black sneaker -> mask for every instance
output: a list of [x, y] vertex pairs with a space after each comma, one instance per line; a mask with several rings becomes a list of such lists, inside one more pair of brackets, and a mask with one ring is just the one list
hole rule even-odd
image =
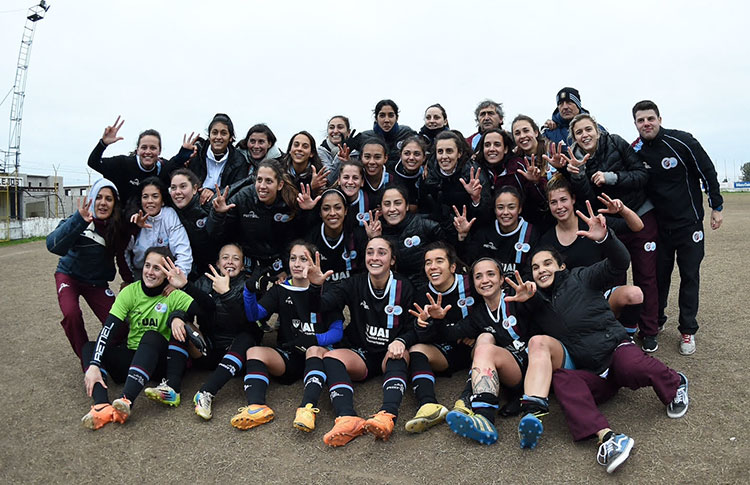
[[655, 352], [658, 348], [657, 336], [642, 335], [642, 343], [641, 347], [644, 352], [651, 353]]
[[688, 381], [685, 375], [678, 372], [681, 379], [680, 385], [678, 386], [676, 395], [672, 402], [667, 407], [667, 415], [671, 418], [681, 418], [686, 413], [689, 404], [688, 391]]

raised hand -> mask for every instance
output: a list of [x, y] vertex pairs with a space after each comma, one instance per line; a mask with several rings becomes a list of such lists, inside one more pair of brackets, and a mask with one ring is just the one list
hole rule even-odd
[[578, 160], [573, 152], [572, 148], [568, 146], [568, 156], [564, 155], [561, 155], [564, 159], [566, 163], [568, 172], [575, 174], [580, 173], [582, 168], [590, 158], [590, 154], [587, 153], [581, 160]]
[[215, 186], [216, 192], [216, 196], [213, 200], [212, 203], [214, 210], [218, 213], [225, 213], [236, 206], [234, 203], [230, 204], [227, 204], [228, 191], [229, 187], [225, 187], [224, 193], [222, 193], [217, 183]]
[[147, 228], [152, 228], [151, 224], [147, 223], [148, 215], [144, 214], [142, 210], [139, 210], [138, 213], [132, 215], [130, 221], [132, 223], [137, 225], [140, 229]]
[[93, 201], [88, 199], [87, 197], [84, 197], [82, 205], [79, 198], [77, 203], [78, 207], [78, 211], [81, 216], [85, 222], [90, 223], [93, 219], [93, 215], [90, 209]]
[[590, 201], [586, 200], [586, 204], [589, 214], [589, 216], [584, 215], [581, 211], [576, 210], [576, 214], [588, 225], [588, 230], [580, 230], [575, 233], [579, 236], [584, 236], [597, 242], [602, 242], [607, 236], [606, 218], [601, 214], [595, 215], [590, 203]]
[[557, 128], [557, 124], [553, 121], [550, 119], [549, 119], [545, 121], [544, 126], [546, 129], [550, 130], [554, 130]]
[[310, 186], [312, 192], [318, 194], [327, 184], [327, 177], [330, 172], [326, 166], [320, 168], [322, 169], [318, 172], [314, 166], [312, 166], [312, 178]]
[[369, 216], [368, 220], [363, 221], [363, 223], [368, 239], [373, 239], [373, 238], [381, 236], [382, 232], [382, 224], [379, 218], [381, 213], [377, 209], [374, 214], [372, 210], [368, 211]]
[[515, 282], [506, 276], [505, 281], [515, 290], [515, 295], [511, 296], [505, 296], [504, 300], [507, 302], [524, 302], [533, 297], [536, 292], [537, 288], [535, 283], [531, 281], [524, 281], [519, 272], [515, 270]]
[[536, 160], [536, 156], [532, 155], [529, 161], [529, 157], [524, 157], [520, 162], [523, 168], [520, 172], [523, 177], [532, 183], [537, 184], [541, 179], [542, 173], [540, 168], [536, 166], [535, 162]]
[[477, 168], [476, 174], [473, 167], [471, 167], [470, 172], [470, 177], [467, 183], [462, 177], [459, 180], [468, 194], [469, 194], [474, 204], [479, 204], [481, 197], [482, 186], [480, 181], [479, 176], [481, 172], [481, 168]]
[[124, 122], [119, 115], [113, 125], [105, 127], [102, 137], [102, 142], [106, 145], [110, 145], [125, 138], [117, 136], [120, 129], [124, 123]]
[[426, 305], [423, 309], [417, 302], [413, 302], [414, 309], [410, 309], [407, 311], [417, 319], [417, 325], [423, 328], [426, 328], [430, 325], [429, 320], [430, 317]]
[[321, 197], [319, 194], [314, 200], [311, 196], [312, 189], [310, 184], [300, 184], [300, 191], [297, 197], [297, 202], [300, 209], [305, 210], [310, 210], [314, 209]]
[[165, 274], [168, 281], [171, 286], [177, 289], [184, 288], [188, 283], [187, 277], [181, 269], [175, 265], [171, 258], [166, 258], [162, 257], [161, 263], [161, 267]]
[[230, 278], [228, 274], [223, 274], [217, 271], [214, 266], [209, 264], [210, 273], [206, 272], [205, 275], [208, 279], [209, 278], [213, 283], [211, 288], [219, 294], [223, 294], [227, 293], [230, 289]]
[[315, 255], [314, 264], [308, 267], [303, 273], [303, 277], [306, 277], [311, 284], [319, 286], [322, 286], [326, 279], [334, 272], [331, 270], [329, 270], [324, 273], [322, 272], [320, 262], [320, 254], [316, 251]]
[[343, 145], [341, 144], [338, 145], [339, 151], [337, 155], [337, 156], [340, 160], [345, 162], [350, 160], [350, 156], [351, 150], [345, 142]]
[[463, 241], [469, 233], [472, 226], [475, 222], [477, 218], [472, 218], [471, 221], [467, 220], [467, 209], [465, 205], [463, 207], [463, 211], [460, 213], [454, 204], [453, 209], [455, 216], [453, 222], [455, 228], [456, 228], [459, 238], [459, 240]]
[[549, 147], [550, 155], [545, 154], [541, 157], [558, 171], [565, 167], [567, 162], [562, 153], [563, 142], [561, 141], [556, 145], [552, 142]]
[[446, 316], [448, 312], [452, 307], [449, 303], [446, 307], [442, 307], [442, 294], [438, 294], [437, 302], [434, 300], [431, 294], [427, 293], [426, 295], [428, 299], [429, 303], [425, 308], [431, 318], [438, 320], [442, 320]]
[[184, 133], [183, 138], [182, 148], [184, 148], [192, 151], [191, 157], [197, 155], [197, 147], [195, 143], [198, 140], [199, 136], [193, 132], [188, 136]]
[[603, 193], [597, 197], [600, 202], [606, 207], [598, 210], [599, 214], [617, 214], [621, 212], [625, 207], [623, 203], [620, 199], [611, 199], [607, 194]]

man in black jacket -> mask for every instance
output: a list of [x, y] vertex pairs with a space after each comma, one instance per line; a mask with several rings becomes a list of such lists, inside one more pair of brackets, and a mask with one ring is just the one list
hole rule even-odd
[[680, 276], [679, 303], [679, 329], [682, 335], [680, 354], [689, 355], [695, 352], [695, 334], [699, 328], [696, 319], [699, 297], [699, 278], [700, 264], [704, 256], [703, 203], [701, 192], [701, 182], [706, 191], [711, 209], [711, 228], [715, 230], [721, 226], [723, 202], [714, 165], [698, 141], [686, 132], [662, 128], [658, 106], [651, 101], [645, 100], [636, 103], [632, 110], [635, 124], [640, 136], [633, 144], [634, 149], [644, 163], [649, 173], [647, 195], [656, 208], [659, 227], [659, 237], [657, 247], [657, 278], [659, 297], [659, 325], [663, 326], [667, 318], [664, 312], [667, 302], [672, 272], [676, 255]]

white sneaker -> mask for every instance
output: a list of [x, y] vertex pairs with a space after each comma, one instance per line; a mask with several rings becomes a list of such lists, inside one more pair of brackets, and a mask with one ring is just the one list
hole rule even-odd
[[195, 395], [193, 400], [195, 405], [195, 413], [203, 419], [208, 420], [212, 418], [212, 400], [214, 396], [210, 393], [206, 391], [198, 391]]
[[682, 334], [681, 339], [679, 351], [681, 355], [690, 355], [696, 352], [696, 348], [695, 335], [686, 334]]

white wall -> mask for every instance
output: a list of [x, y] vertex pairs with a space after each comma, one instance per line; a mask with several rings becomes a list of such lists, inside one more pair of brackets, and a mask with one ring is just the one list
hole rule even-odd
[[11, 220], [9, 224], [0, 220], [0, 240], [5, 240], [9, 239], [14, 240], [40, 236], [46, 236], [56, 228], [58, 223], [63, 219], [60, 218], [29, 218], [21, 221], [15, 220]]

